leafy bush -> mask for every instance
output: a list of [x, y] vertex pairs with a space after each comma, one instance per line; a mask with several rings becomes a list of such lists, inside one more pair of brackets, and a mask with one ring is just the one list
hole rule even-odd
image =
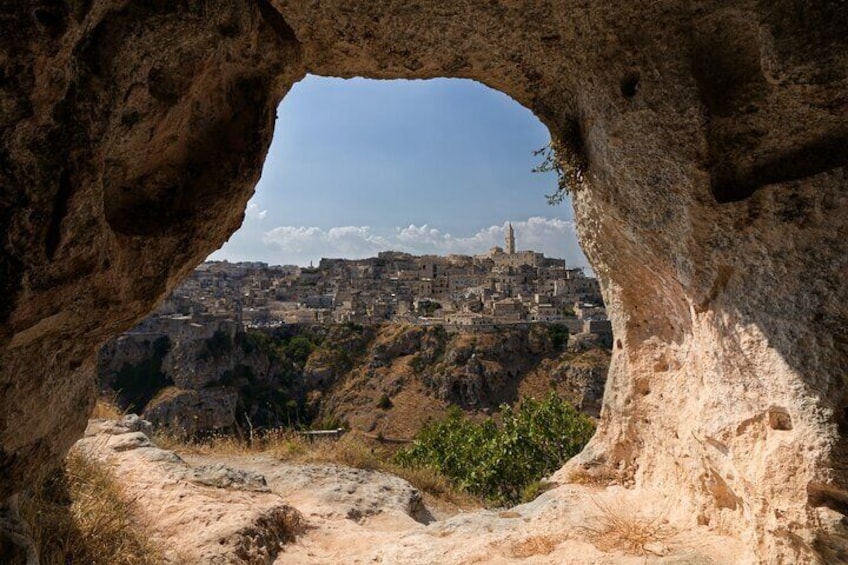
[[247, 331], [236, 335], [236, 344], [240, 346], [246, 355], [256, 351], [268, 356], [269, 360], [274, 363], [284, 365], [296, 364], [300, 366], [304, 365], [309, 356], [320, 343], [321, 339], [311, 331], [303, 330], [298, 333], [280, 329], [270, 330], [247, 329]]
[[526, 487], [556, 469], [582, 449], [594, 433], [594, 423], [552, 392], [543, 402], [525, 398], [517, 409], [502, 405], [502, 424], [498, 427], [491, 418], [481, 423], [476, 423], [464, 416], [458, 409], [451, 411], [447, 420], [426, 425], [419, 433], [412, 446], [396, 453], [395, 462], [404, 467], [427, 467], [443, 474], [452, 480], [462, 489], [498, 504], [513, 504], [519, 502]]
[[151, 345], [149, 356], [134, 364], [124, 363], [113, 380], [112, 387], [117, 391], [116, 398], [117, 403], [122, 410], [140, 412], [162, 387], [174, 384], [172, 380], [162, 371], [162, 363], [171, 346], [168, 336], [160, 336]]
[[568, 327], [562, 324], [549, 324], [547, 327], [554, 349], [560, 352], [568, 342], [569, 332]]
[[381, 409], [386, 410], [392, 408], [393, 404], [391, 400], [387, 394], [383, 393], [380, 397], [377, 403], [377, 407]]
[[229, 355], [233, 349], [233, 340], [227, 332], [219, 329], [209, 338], [204, 341], [203, 347], [199, 351], [197, 356], [198, 360], [206, 360], [211, 358], [216, 359]]
[[291, 340], [286, 344], [285, 349], [286, 356], [293, 362], [301, 366], [305, 364], [309, 356], [316, 347], [308, 337], [301, 335], [291, 337]]
[[418, 304], [417, 313], [420, 316], [431, 316], [438, 310], [442, 307], [441, 304], [435, 301], [427, 300], [420, 300]]

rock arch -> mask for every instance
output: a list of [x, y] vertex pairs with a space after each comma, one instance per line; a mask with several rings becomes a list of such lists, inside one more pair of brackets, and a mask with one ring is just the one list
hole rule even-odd
[[723, 3], [541, 2], [334, 1], [168, 2], [48, 0], [0, 8], [0, 133], [0, 219], [4, 233], [0, 266], [0, 498], [11, 496], [39, 469], [54, 463], [81, 432], [93, 396], [92, 353], [101, 340], [130, 326], [240, 224], [270, 140], [276, 105], [290, 86], [306, 73], [377, 78], [465, 77], [505, 92], [535, 112], [556, 137], [576, 130], [588, 165], [586, 187], [573, 195], [582, 242], [602, 284], [618, 338], [599, 432], [582, 455], [557, 475], [564, 482], [578, 469], [679, 499], [682, 519], [737, 534], [762, 561], [846, 560], [844, 515], [848, 514], [848, 296], [844, 283], [848, 245], [848, 15], [840, 2], [830, 0]]

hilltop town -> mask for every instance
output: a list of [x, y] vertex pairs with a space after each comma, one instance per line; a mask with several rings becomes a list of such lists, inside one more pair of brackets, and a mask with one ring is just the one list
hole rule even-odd
[[137, 331], [153, 330], [164, 323], [195, 322], [229, 319], [243, 327], [271, 327], [287, 324], [355, 323], [364, 325], [394, 323], [419, 325], [482, 326], [544, 322], [565, 324], [571, 334], [586, 333], [609, 338], [612, 334], [596, 279], [585, 275], [581, 268], [568, 268], [563, 259], [549, 258], [535, 251], [516, 251], [514, 230], [510, 224], [505, 233], [505, 248], [495, 247], [483, 255], [416, 256], [396, 251], [386, 251], [367, 259], [322, 259], [316, 267], [272, 266], [264, 263], [215, 261], [203, 263], [194, 272]]
[[[477, 256], [415, 256], [390, 250], [368, 259], [322, 259], [317, 267], [271, 266], [264, 263], [205, 262], [157, 310], [134, 329], [104, 344], [98, 356], [98, 379], [102, 391], [126, 409], [134, 408], [155, 424], [177, 434], [236, 429], [239, 418], [258, 427], [292, 426], [292, 422], [340, 422], [365, 432], [412, 438], [426, 416], [441, 416], [450, 404], [470, 411], [493, 410], [524, 395], [542, 396], [551, 388], [585, 412], [598, 416], [613, 338], [596, 280], [558, 260], [533, 251], [515, 251], [515, 230], [507, 226], [505, 246]], [[383, 396], [397, 408], [385, 411]]]

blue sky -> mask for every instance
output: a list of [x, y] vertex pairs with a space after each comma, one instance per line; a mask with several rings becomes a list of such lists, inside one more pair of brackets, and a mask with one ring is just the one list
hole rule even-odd
[[570, 201], [551, 208], [544, 197], [555, 189], [555, 175], [530, 172], [540, 160], [532, 152], [548, 143], [549, 133], [531, 112], [503, 94], [470, 80], [382, 81], [309, 76], [294, 86], [278, 108], [275, 134], [256, 193], [249, 203], [243, 227], [209, 259], [246, 260], [305, 265], [322, 257], [366, 258], [388, 248], [417, 254], [482, 253], [494, 245], [503, 245], [503, 227], [510, 220], [515, 228], [518, 248], [539, 250], [549, 256], [564, 257], [570, 265], [587, 265], [574, 234]]

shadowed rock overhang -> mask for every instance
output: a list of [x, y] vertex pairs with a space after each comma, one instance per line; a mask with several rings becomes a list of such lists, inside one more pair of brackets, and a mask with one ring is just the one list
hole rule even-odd
[[845, 526], [841, 524], [848, 498], [848, 262], [848, 178], [848, 10], [842, 1], [662, 2], [361, 1], [145, 2], [93, 0], [4, 4], [0, 9], [0, 293], [0, 498], [21, 490], [34, 473], [56, 463], [82, 431], [94, 398], [92, 355], [99, 342], [131, 326], [240, 225], [270, 142], [277, 103], [304, 73], [379, 78], [466, 77], [498, 89], [532, 110], [556, 137], [567, 136], [586, 164], [586, 185], [573, 196], [582, 244], [602, 284], [617, 338], [599, 432], [581, 456], [559, 474], [562, 481], [577, 467], [680, 499], [679, 512], [696, 525], [723, 527], [743, 539], [763, 562], [846, 559]]

